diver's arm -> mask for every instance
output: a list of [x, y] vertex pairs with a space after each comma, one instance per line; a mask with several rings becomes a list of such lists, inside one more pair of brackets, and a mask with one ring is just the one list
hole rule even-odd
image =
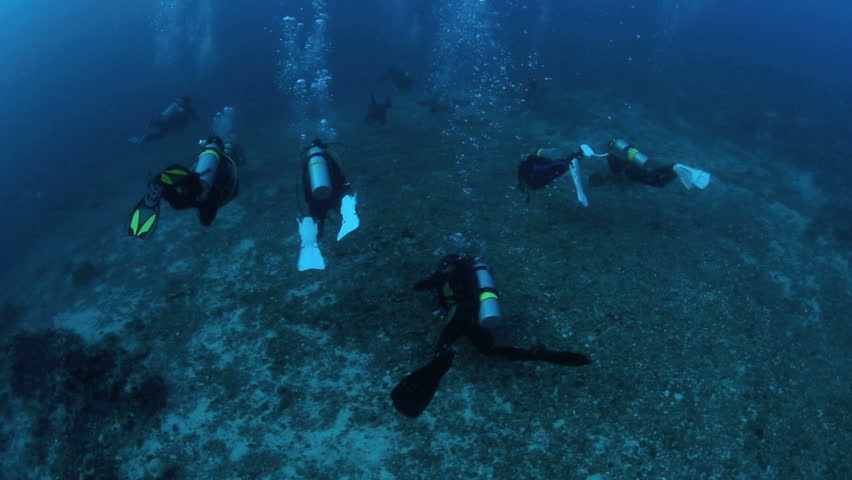
[[446, 276], [441, 273], [437, 271], [430, 276], [415, 283], [413, 289], [416, 291], [421, 291], [434, 290], [440, 287], [446, 280]]

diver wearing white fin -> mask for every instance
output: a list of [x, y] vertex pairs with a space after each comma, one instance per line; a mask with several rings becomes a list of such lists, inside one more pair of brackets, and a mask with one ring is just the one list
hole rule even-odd
[[[614, 139], [609, 144], [608, 166], [615, 179], [623, 178], [630, 181], [660, 188], [664, 187], [677, 177], [687, 189], [697, 188], [702, 190], [710, 184], [710, 173], [678, 163], [659, 166], [655, 166], [649, 161], [649, 157], [623, 139]], [[608, 183], [602, 174], [593, 174], [590, 178], [590, 185], [597, 186]]]
[[328, 150], [328, 146], [316, 138], [305, 150], [302, 168], [302, 183], [304, 199], [308, 206], [310, 220], [314, 228], [303, 233], [303, 226], [307, 218], [300, 222], [300, 234], [302, 241], [302, 254], [306, 244], [311, 245], [310, 233], [314, 231], [312, 243], [316, 246], [316, 238], [322, 235], [326, 218], [330, 209], [339, 210], [342, 219], [341, 226], [337, 236], [338, 241], [359, 227], [360, 223], [356, 210], [357, 196], [351, 192], [351, 186], [347, 181], [338, 163]]
[[579, 151], [568, 154], [561, 148], [540, 148], [535, 153], [522, 157], [522, 161], [518, 166], [518, 178], [520, 190], [527, 195], [525, 200], [529, 201], [530, 197], [528, 189], [535, 190], [542, 189], [569, 170], [574, 184], [578, 202], [585, 207], [588, 207], [588, 200], [583, 188], [580, 158], [591, 156], [606, 156], [596, 154], [584, 143]]

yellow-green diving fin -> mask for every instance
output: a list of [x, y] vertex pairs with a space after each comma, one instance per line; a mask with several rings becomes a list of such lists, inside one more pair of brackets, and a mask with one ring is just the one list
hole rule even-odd
[[128, 232], [129, 235], [134, 237], [143, 238], [150, 233], [154, 229], [159, 218], [159, 208], [150, 209], [150, 208], [144, 206], [142, 201], [134, 210], [131, 215]]

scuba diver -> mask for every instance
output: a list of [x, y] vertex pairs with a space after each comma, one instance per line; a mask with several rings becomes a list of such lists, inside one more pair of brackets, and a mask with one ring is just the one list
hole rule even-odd
[[183, 130], [190, 121], [198, 118], [192, 106], [192, 102], [190, 97], [184, 96], [177, 99], [164, 110], [157, 119], [150, 122], [144, 135], [128, 138], [129, 142], [138, 144], [160, 139], [170, 132]]
[[214, 220], [219, 209], [233, 199], [239, 193], [239, 185], [237, 164], [243, 161], [236, 158], [239, 152], [234, 144], [224, 142], [218, 137], [212, 136], [198, 143], [203, 147], [191, 169], [177, 164], [170, 166], [152, 178], [148, 185], [146, 193], [132, 212], [129, 227], [129, 235], [140, 238], [146, 237], [156, 226], [159, 216], [160, 200], [165, 198], [174, 209], [179, 210], [197, 207], [200, 223], [208, 227]]
[[534, 78], [531, 78], [527, 80], [524, 91], [523, 104], [526, 110], [533, 112], [541, 112], [544, 108], [544, 100], [543, 93], [539, 85], [538, 80]]
[[427, 107], [431, 113], [454, 113], [458, 107], [464, 107], [470, 105], [471, 101], [460, 99], [455, 99], [445, 94], [439, 95], [415, 102], [420, 106]]
[[411, 74], [394, 67], [390, 67], [382, 77], [389, 79], [392, 84], [401, 92], [408, 92], [413, 88], [415, 81]]
[[[658, 188], [664, 187], [676, 178], [680, 179], [683, 185], [688, 189], [695, 187], [702, 190], [709, 184], [710, 174], [704, 171], [683, 165], [679, 163], [657, 166], [652, 166], [647, 156], [624, 140], [616, 139], [609, 142], [608, 166], [613, 175], [612, 180], [624, 179]], [[601, 174], [596, 173], [590, 176], [589, 182], [591, 186], [598, 186], [608, 183], [606, 178]]]
[[391, 108], [391, 100], [390, 96], [387, 96], [384, 103], [380, 104], [376, 102], [374, 91], [370, 89], [370, 102], [368, 105], [368, 110], [365, 116], [365, 121], [368, 126], [373, 127], [379, 127], [385, 125], [387, 118], [387, 109]]
[[594, 153], [591, 148], [584, 144], [578, 152], [568, 153], [559, 148], [539, 148], [535, 153], [527, 155], [521, 157], [521, 161], [518, 165], [518, 188], [525, 194], [527, 203], [530, 199], [529, 190], [539, 190], [549, 185], [567, 171], [570, 170], [579, 203], [586, 207], [588, 206], [588, 201], [584, 191], [581, 178], [580, 159], [591, 156], [603, 156]]
[[316, 138], [305, 150], [301, 176], [304, 199], [308, 206], [309, 215], [298, 222], [301, 244], [297, 270], [324, 269], [325, 263], [318, 246], [317, 238], [323, 233], [326, 218], [330, 209], [339, 210], [342, 218], [342, 224], [337, 236], [338, 241], [359, 227], [360, 221], [356, 213], [357, 195], [351, 192], [351, 187], [346, 179], [338, 162], [328, 151], [328, 145]]
[[462, 336], [467, 336], [479, 351], [487, 355], [514, 361], [539, 361], [566, 366], [580, 366], [590, 364], [589, 358], [582, 354], [566, 351], [554, 351], [541, 346], [530, 349], [525, 349], [502, 345], [497, 340], [495, 334], [501, 326], [501, 313], [499, 305], [499, 296], [487, 266], [465, 254], [451, 254], [442, 258], [436, 271], [429, 277], [416, 283], [414, 291], [435, 291], [442, 308], [446, 311], [449, 321], [442, 331], [435, 347], [433, 357], [429, 363], [404, 378], [391, 392], [391, 398], [398, 411], [409, 417], [417, 417], [425, 410], [436, 392], [442, 377], [451, 367], [454, 354], [451, 345]]

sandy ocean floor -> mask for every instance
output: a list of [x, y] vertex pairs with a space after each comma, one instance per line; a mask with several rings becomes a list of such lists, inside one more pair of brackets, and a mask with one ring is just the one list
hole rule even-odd
[[[361, 228], [336, 243], [336, 215], [320, 242], [327, 270], [297, 273], [298, 143], [278, 119], [243, 125], [243, 143], [249, 155], [239, 198], [224, 208], [211, 228], [200, 227], [194, 212], [163, 211], [158, 231], [144, 242], [124, 235], [125, 217], [144, 189], [147, 174], [193, 153], [192, 139], [173, 139], [142, 153], [122, 185], [101, 202], [70, 215], [4, 278], [10, 300], [2, 308], [6, 347], [0, 375], [0, 478], [120, 479], [628, 479], [850, 479], [850, 315], [852, 304], [848, 249], [828, 237], [808, 235], [812, 215], [834, 200], [815, 185], [812, 174], [795, 168], [783, 156], [757, 146], [747, 150], [683, 121], [591, 92], [552, 101], [575, 114], [503, 114], [497, 133], [472, 148], [462, 139], [444, 133], [448, 117], [423, 111], [409, 99], [398, 99], [386, 128], [367, 129], [358, 111], [338, 125], [340, 162], [358, 194]], [[515, 343], [584, 351], [594, 362], [579, 369], [498, 361], [480, 356], [465, 339], [456, 344], [456, 361], [426, 413], [414, 421], [395, 412], [388, 395], [398, 380], [427, 361], [443, 322], [430, 295], [413, 293], [412, 284], [431, 273], [441, 255], [457, 250], [480, 255], [492, 266]], [[687, 191], [677, 182], [662, 190], [620, 183], [587, 189], [590, 208], [578, 208], [569, 176], [525, 202], [515, 185], [518, 157], [540, 146], [589, 144], [601, 150], [612, 137], [625, 137], [662, 162], [677, 161], [709, 171], [714, 177], [706, 191]], [[605, 161], [586, 161], [583, 173], [606, 172]], [[458, 132], [477, 132], [457, 118]]]

